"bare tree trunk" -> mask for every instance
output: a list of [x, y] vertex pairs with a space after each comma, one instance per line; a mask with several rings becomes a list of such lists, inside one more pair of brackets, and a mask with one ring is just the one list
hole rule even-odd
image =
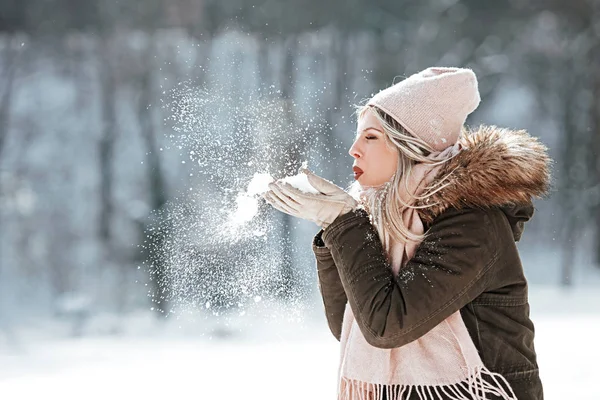
[[[592, 164], [591, 171], [595, 186], [595, 194], [600, 190], [600, 94], [600, 56], [600, 32], [596, 29], [590, 29], [594, 45], [590, 50], [590, 57], [592, 69], [591, 75], [592, 101], [591, 111], [592, 129], [591, 133], [592, 141], [590, 148], [591, 152], [590, 160]], [[596, 241], [594, 262], [596, 267], [600, 268], [600, 196], [595, 198], [596, 202], [593, 206], [596, 234]], [[593, 6], [594, 7], [592, 21], [598, 21], [600, 17], [600, 3], [594, 1]]]
[[[336, 29], [332, 33], [332, 48], [326, 58], [327, 63], [331, 62], [333, 66], [331, 69], [333, 77], [325, 77], [333, 82], [333, 92], [330, 97], [331, 103], [326, 106], [326, 122], [331, 131], [325, 133], [324, 142], [330, 151], [335, 151], [335, 157], [338, 156], [336, 133], [335, 125], [339, 120], [344, 101], [344, 97], [349, 80], [348, 71], [348, 55], [347, 53], [349, 32], [341, 32]], [[350, 174], [350, 166], [343, 168], [332, 168], [336, 173], [336, 178], [341, 179], [340, 173], [347, 178]], [[343, 148], [341, 156], [345, 156], [345, 151]]]
[[111, 235], [110, 230], [113, 211], [112, 196], [114, 176], [113, 165], [114, 149], [116, 137], [116, 114], [115, 116], [116, 88], [115, 77], [110, 49], [110, 38], [101, 35], [99, 46], [99, 54], [100, 84], [102, 114], [101, 135], [99, 143], [100, 193], [99, 236], [101, 241], [108, 251], [107, 254], [110, 254], [110, 243]]
[[260, 88], [264, 87], [268, 87], [267, 83], [271, 83], [269, 77], [271, 76], [270, 72], [269, 55], [268, 51], [269, 49], [269, 44], [263, 39], [259, 41], [258, 56], [258, 64], [259, 82]]
[[[575, 267], [574, 269], [575, 261], [575, 245], [577, 242], [577, 227], [574, 220], [572, 219], [566, 222], [564, 229], [563, 249], [561, 261], [562, 265], [561, 272], [561, 285], [567, 287], [572, 286], [573, 282]], [[572, 213], [566, 213], [569, 215], [572, 217]]]
[[[153, 44], [152, 34], [148, 33], [150, 37], [143, 57], [144, 61], [140, 77], [140, 94], [138, 106], [138, 117], [141, 135], [146, 148], [147, 162], [146, 162], [150, 193], [150, 208], [161, 213], [166, 202], [166, 189], [160, 161], [159, 151], [153, 118], [153, 108], [151, 108], [154, 98], [152, 83], [153, 75], [153, 60], [155, 48]], [[167, 312], [169, 283], [166, 271], [166, 261], [164, 249], [164, 243], [170, 233], [169, 220], [168, 216], [163, 221], [154, 221], [159, 224], [147, 238], [151, 243], [148, 248], [151, 265], [151, 279], [155, 306], [159, 312]]]
[[4, 87], [0, 87], [1, 92], [0, 103], [0, 160], [1, 158], [3, 149], [10, 127], [10, 108], [12, 101], [12, 97], [15, 77], [17, 69], [17, 51], [12, 48], [12, 36], [7, 40], [8, 45], [2, 56], [4, 67], [2, 68]]
[[[294, 62], [297, 50], [297, 36], [291, 35], [285, 40], [284, 53], [285, 51], [284, 64], [280, 78], [281, 95], [285, 105], [283, 118], [288, 121], [287, 125], [291, 127], [295, 125], [293, 112], [291, 105], [293, 102], [295, 75], [295, 71]], [[281, 238], [286, 238], [284, 245], [282, 247], [282, 263], [281, 267], [282, 277], [282, 286], [278, 292], [281, 293], [282, 297], [288, 299], [293, 297], [293, 291], [296, 287], [298, 282], [294, 269], [292, 253], [292, 247], [293, 243], [289, 240], [293, 220], [291, 216], [282, 212], [282, 231]], [[285, 151], [287, 157], [282, 168], [284, 175], [291, 175], [297, 173], [300, 166], [300, 156], [302, 149], [296, 144], [301, 144], [291, 135], [286, 138], [288, 146]]]
[[563, 107], [565, 111], [563, 123], [566, 134], [563, 135], [564, 141], [562, 148], [563, 153], [561, 157], [564, 165], [560, 195], [560, 202], [563, 208], [563, 229], [562, 242], [563, 250], [561, 270], [561, 284], [564, 286], [571, 286], [573, 281], [573, 276], [575, 268], [575, 247], [578, 242], [579, 232], [577, 228], [576, 219], [579, 214], [579, 208], [578, 199], [574, 198], [573, 194], [579, 185], [574, 180], [571, 172], [577, 158], [579, 134], [574, 119], [573, 101], [576, 94], [575, 82], [571, 78], [571, 82], [565, 82], [563, 96], [564, 100]]
[[[3, 149], [10, 127], [10, 108], [12, 101], [14, 83], [17, 67], [17, 57], [16, 52], [12, 48], [12, 36], [8, 36], [7, 42], [7, 46], [1, 58], [4, 64], [2, 71], [3, 75], [0, 81], [5, 83], [4, 87], [0, 87], [1, 92], [0, 103], [0, 164], [1, 166]], [[4, 333], [9, 346], [15, 348], [19, 345], [18, 339], [11, 327], [10, 321], [5, 322], [3, 316], [3, 307], [0, 307], [0, 331]], [[8, 283], [7, 276], [10, 272], [6, 271], [3, 267], [2, 259], [0, 257], [0, 282]], [[0, 210], [0, 253], [4, 242], [3, 238], [5, 223], [1, 220], [4, 218]], [[2, 182], [0, 179], [0, 200], [2, 199], [3, 193]], [[0, 290], [3, 290], [1, 286], [0, 284]]]
[[[595, 178], [595, 194], [600, 190], [600, 104], [600, 68], [595, 68], [593, 75], [594, 82], [592, 83], [593, 87], [592, 106], [593, 117], [592, 143], [591, 149], [592, 153], [591, 159], [595, 164], [592, 170], [593, 175]], [[594, 215], [596, 231], [596, 248], [595, 260], [594, 260], [596, 267], [600, 268], [600, 198], [596, 198], [596, 203], [594, 206]], [[593, 65], [600, 66], [600, 46], [597, 46], [595, 59], [596, 61]]]

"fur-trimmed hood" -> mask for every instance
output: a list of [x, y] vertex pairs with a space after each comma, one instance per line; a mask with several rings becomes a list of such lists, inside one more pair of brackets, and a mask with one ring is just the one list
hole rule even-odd
[[483, 125], [473, 130], [466, 130], [459, 141], [465, 147], [460, 153], [442, 167], [433, 181], [438, 181], [452, 171], [446, 182], [450, 184], [424, 201], [417, 203], [418, 206], [433, 204], [432, 206], [420, 210], [421, 219], [427, 224], [448, 208], [486, 208], [494, 206], [501, 207], [509, 219], [515, 236], [515, 240], [519, 240], [524, 222], [530, 219], [533, 214], [532, 198], [547, 196], [550, 186], [550, 172], [552, 161], [547, 153], [547, 148], [536, 138], [531, 136], [525, 131]]

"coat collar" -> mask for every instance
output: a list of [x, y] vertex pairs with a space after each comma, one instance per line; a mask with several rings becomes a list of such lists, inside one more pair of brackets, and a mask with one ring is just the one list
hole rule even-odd
[[515, 130], [483, 125], [474, 130], [466, 130], [459, 140], [464, 148], [460, 153], [442, 167], [434, 179], [436, 183], [451, 171], [451, 176], [446, 180], [447, 186], [427, 199], [416, 203], [420, 206], [434, 204], [419, 211], [422, 220], [427, 224], [431, 223], [435, 218], [449, 208], [476, 208], [501, 207], [505, 211], [515, 215], [520, 220], [529, 213], [528, 220], [533, 213], [532, 198], [548, 195], [550, 183], [550, 170], [552, 162], [547, 153], [547, 148], [536, 138], [531, 136], [524, 130]]

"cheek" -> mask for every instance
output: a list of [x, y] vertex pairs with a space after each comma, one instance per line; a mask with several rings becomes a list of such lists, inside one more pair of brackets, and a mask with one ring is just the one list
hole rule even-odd
[[378, 185], [388, 181], [396, 171], [398, 162], [398, 156], [396, 151], [384, 145], [382, 145], [375, 148], [371, 148], [372, 151], [369, 155], [369, 159], [372, 161], [369, 166], [370, 173], [368, 179], [372, 180], [371, 184]]
[[398, 155], [396, 150], [388, 146], [383, 146], [379, 155], [379, 159], [383, 165], [382, 164], [382, 169], [389, 173], [393, 174], [396, 170], [398, 161]]
[[394, 149], [390, 149], [389, 152], [389, 164], [391, 165], [392, 173], [395, 173], [398, 165], [399, 160], [398, 159], [398, 152]]

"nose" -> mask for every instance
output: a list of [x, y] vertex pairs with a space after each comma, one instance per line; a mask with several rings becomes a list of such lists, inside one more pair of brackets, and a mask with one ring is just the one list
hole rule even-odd
[[359, 158], [363, 155], [362, 154], [359, 150], [357, 145], [357, 141], [355, 141], [352, 145], [349, 150], [349, 155], [350, 155], [355, 158]]

